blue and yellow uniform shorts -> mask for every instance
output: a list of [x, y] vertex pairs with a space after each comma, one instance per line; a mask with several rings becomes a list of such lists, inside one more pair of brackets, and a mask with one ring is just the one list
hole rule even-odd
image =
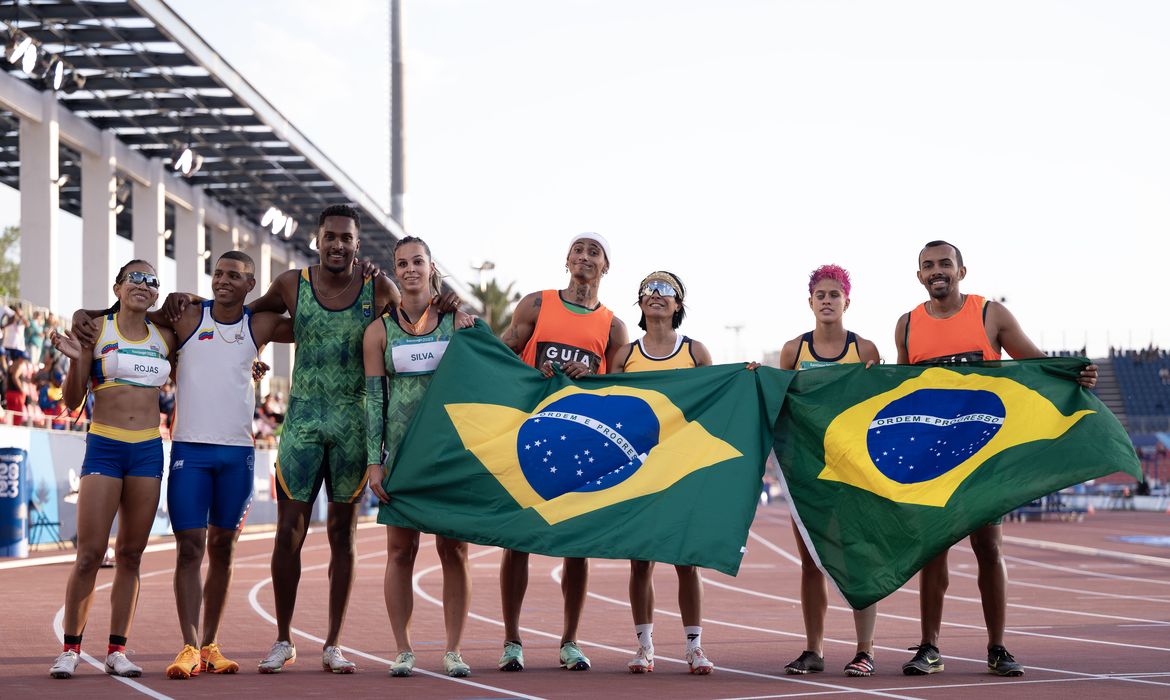
[[86, 441], [86, 450], [81, 469], [81, 477], [96, 474], [114, 478], [141, 477], [162, 478], [163, 468], [163, 445], [158, 427], [139, 430], [132, 430], [92, 423]]
[[204, 528], [209, 525], [230, 530], [238, 529], [250, 505], [254, 488], [254, 448], [250, 446], [237, 446], [187, 442], [173, 442], [167, 490], [168, 509], [173, 531]]

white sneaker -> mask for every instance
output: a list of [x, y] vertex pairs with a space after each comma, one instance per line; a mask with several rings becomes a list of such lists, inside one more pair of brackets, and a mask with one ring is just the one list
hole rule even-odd
[[268, 656], [258, 664], [258, 672], [267, 674], [280, 672], [284, 666], [293, 664], [296, 660], [296, 650], [294, 645], [287, 641], [278, 641], [273, 646]]
[[331, 671], [338, 674], [352, 674], [356, 669], [356, 664], [345, 659], [339, 647], [335, 646], [328, 646], [323, 649], [322, 664], [323, 670]]
[[711, 673], [715, 669], [714, 665], [704, 654], [700, 647], [695, 647], [686, 651], [685, 658], [690, 668], [690, 673], [700, 675], [706, 675]]
[[52, 678], [63, 679], [68, 679], [75, 672], [80, 660], [79, 653], [72, 651], [63, 651], [57, 658], [50, 670], [50, 674]]
[[648, 649], [645, 647], [639, 646], [637, 653], [627, 664], [628, 668], [631, 673], [646, 673], [653, 672], [654, 668], [654, 653], [653, 648]]
[[450, 677], [461, 678], [469, 676], [471, 672], [469, 665], [465, 663], [458, 652], [448, 651], [443, 658], [443, 664], [445, 673]]
[[113, 652], [106, 657], [105, 664], [105, 669], [107, 674], [125, 677], [140, 677], [142, 674], [142, 669], [138, 666], [129, 661], [129, 660], [124, 652]]
[[395, 659], [390, 668], [389, 675], [396, 677], [408, 677], [412, 675], [416, 660], [415, 655], [411, 652], [401, 652]]

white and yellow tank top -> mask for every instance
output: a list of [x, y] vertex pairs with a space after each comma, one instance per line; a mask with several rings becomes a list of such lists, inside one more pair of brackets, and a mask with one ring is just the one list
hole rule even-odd
[[696, 363], [691, 350], [692, 341], [689, 337], [678, 335], [674, 351], [665, 357], [654, 357], [646, 352], [640, 339], [631, 344], [631, 349], [623, 367], [625, 372], [653, 371], [671, 369], [684, 369], [696, 367]]
[[122, 336], [117, 327], [117, 313], [111, 313], [104, 316], [98, 340], [94, 347], [91, 374], [91, 389], [95, 392], [114, 385], [125, 385], [149, 387], [161, 387], [168, 379], [171, 367], [167, 358], [169, 348], [158, 329], [147, 319], [146, 324], [148, 334], [143, 340], [133, 341]]

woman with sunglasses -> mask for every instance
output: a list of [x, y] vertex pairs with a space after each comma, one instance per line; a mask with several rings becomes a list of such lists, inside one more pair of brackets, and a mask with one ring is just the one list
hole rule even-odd
[[[640, 285], [638, 303], [642, 314], [638, 326], [645, 331], [645, 336], [620, 350], [609, 372], [613, 373], [681, 369], [712, 365], [711, 355], [703, 344], [677, 332], [685, 313], [684, 302], [685, 288], [678, 276], [666, 271], [656, 271], [647, 276]], [[633, 560], [631, 564], [629, 590], [636, 634], [640, 646], [627, 668], [634, 674], [654, 671], [654, 649], [652, 636], [654, 603], [653, 570], [655, 562]], [[702, 582], [695, 566], [675, 566], [679, 581], [678, 601], [687, 641], [685, 655], [691, 673], [705, 675], [714, 671], [714, 665], [704, 654], [701, 647], [702, 617]]]
[[[808, 302], [816, 320], [814, 329], [788, 341], [781, 350], [781, 368], [791, 370], [802, 370], [842, 363], [865, 362], [868, 366], [881, 361], [875, 344], [844, 328], [843, 315], [850, 303], [851, 280], [847, 271], [836, 265], [822, 265], [811, 273], [808, 286], [810, 296]], [[806, 633], [806, 651], [784, 668], [789, 675], [801, 675], [824, 671], [823, 651], [824, 625], [828, 604], [827, 582], [806, 547], [794, 518], [792, 526], [801, 558], [801, 605]], [[873, 640], [876, 617], [876, 604], [853, 613], [857, 640], [856, 657], [843, 669], [847, 676], [871, 676], [874, 672]]]
[[125, 649], [139, 590], [139, 565], [154, 519], [159, 499], [164, 455], [159, 429], [159, 388], [167, 381], [171, 367], [168, 357], [176, 343], [172, 332], [149, 323], [146, 314], [158, 299], [159, 281], [154, 269], [146, 261], [134, 260], [120, 268], [113, 287], [117, 300], [104, 316], [96, 345], [84, 346], [70, 331], [52, 336], [52, 345], [71, 359], [62, 394], [69, 409], [77, 409], [91, 389], [94, 393], [93, 419], [88, 433], [77, 506], [77, 556], [68, 581], [64, 611], [64, 648], [49, 672], [53, 678], [70, 678], [80, 659], [80, 647], [93, 595], [96, 573], [106, 552], [114, 516], [119, 516], [113, 585], [111, 592], [111, 627], [105, 667], [107, 673], [127, 677], [140, 677], [142, 669], [128, 660]]

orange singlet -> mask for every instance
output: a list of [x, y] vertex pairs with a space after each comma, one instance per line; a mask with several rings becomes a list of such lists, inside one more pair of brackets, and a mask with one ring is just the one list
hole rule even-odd
[[609, 338], [614, 313], [602, 305], [587, 313], [575, 313], [566, 308], [558, 290], [544, 290], [541, 297], [541, 306], [532, 336], [523, 350], [521, 358], [525, 363], [538, 368], [545, 360], [563, 363], [574, 361], [587, 364], [591, 372], [603, 375], [606, 371], [605, 352]]
[[909, 363], [914, 364], [949, 364], [1001, 359], [1001, 353], [994, 348], [988, 338], [985, 328], [985, 319], [988, 301], [979, 295], [967, 294], [963, 306], [955, 315], [945, 319], [933, 318], [926, 310], [926, 302], [911, 310], [906, 329], [905, 342]]

